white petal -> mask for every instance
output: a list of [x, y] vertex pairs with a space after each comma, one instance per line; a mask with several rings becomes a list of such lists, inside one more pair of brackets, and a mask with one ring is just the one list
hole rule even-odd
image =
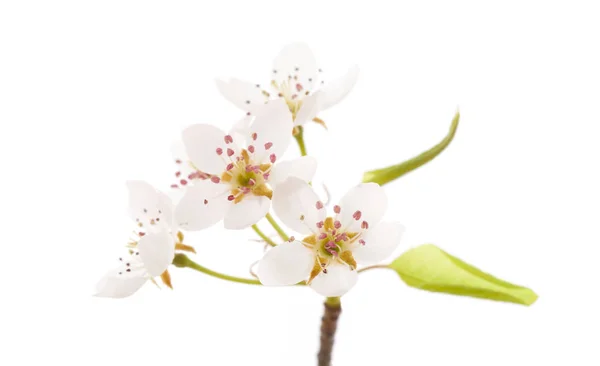
[[[340, 201], [339, 206], [341, 207], [340, 220], [344, 228], [347, 228], [353, 231], [359, 231], [363, 222], [367, 223], [369, 227], [373, 227], [380, 222], [387, 208], [387, 197], [383, 188], [375, 183], [362, 183], [350, 190]], [[360, 212], [360, 217], [357, 221], [353, 216], [356, 212]]]
[[321, 108], [321, 91], [317, 91], [317, 92], [304, 98], [302, 101], [302, 105], [299, 110], [294, 121], [294, 125], [302, 125], [313, 120], [319, 112]]
[[276, 186], [273, 195], [273, 208], [275, 212], [284, 224], [299, 233], [305, 234], [318, 231], [316, 224], [326, 218], [326, 212], [325, 208], [317, 209], [319, 198], [312, 188], [304, 181], [294, 177], [290, 177], [284, 182]]
[[389, 257], [399, 245], [401, 237], [405, 230], [404, 226], [397, 222], [381, 222], [367, 231], [362, 237], [366, 245], [358, 244], [352, 251], [354, 259], [361, 265], [368, 265], [380, 263]]
[[258, 264], [257, 276], [263, 285], [272, 286], [279, 286], [292, 285], [307, 279], [315, 262], [314, 254], [311, 250], [305, 247], [299, 241], [286, 242], [269, 250]]
[[272, 153], [275, 155], [276, 159], [280, 159], [289, 146], [292, 138], [293, 124], [291, 112], [283, 99], [278, 99], [269, 102], [259, 113], [256, 117], [250, 128], [250, 133], [248, 136], [248, 145], [253, 145], [255, 148], [254, 160], [261, 162], [268, 162]]
[[174, 208], [171, 200], [166, 194], [157, 190], [152, 186], [146, 182], [142, 181], [127, 181], [127, 186], [129, 194], [129, 210], [131, 217], [140, 225], [140, 231], [158, 231], [163, 229], [172, 227], [174, 218], [173, 213]]
[[271, 171], [269, 182], [272, 186], [282, 183], [290, 177], [296, 177], [306, 182], [311, 181], [316, 171], [317, 166], [317, 162], [315, 158], [308, 156], [302, 156], [302, 157], [291, 160], [282, 161], [274, 165]]
[[[219, 174], [223, 172], [227, 164], [225, 159], [226, 155], [225, 151], [232, 145], [225, 143], [225, 133], [216, 127], [205, 124], [196, 124], [185, 129], [182, 134], [182, 139], [189, 157], [196, 168], [206, 173], [213, 174]], [[217, 148], [221, 148], [224, 152], [220, 157], [217, 153]]]
[[116, 277], [112, 275], [107, 275], [101, 279], [97, 286], [97, 291], [96, 296], [101, 297], [122, 298], [130, 296], [142, 287], [147, 280], [147, 278], [141, 277], [134, 277], [126, 278]]
[[239, 108], [247, 112], [254, 114], [256, 110], [263, 106], [268, 99], [268, 97], [263, 94], [263, 88], [259, 85], [233, 78], [228, 81], [216, 80], [218, 89], [223, 96]]
[[253, 116], [245, 116], [245, 117], [236, 122], [231, 128], [229, 133], [235, 141], [245, 141], [250, 134], [250, 127], [252, 122], [254, 118]]
[[320, 90], [321, 94], [319, 102], [320, 110], [324, 110], [336, 104], [346, 97], [346, 96], [353, 88], [358, 78], [359, 69], [357, 65], [348, 70], [348, 72], [343, 76], [338, 78], [327, 84]]
[[122, 259], [118, 267], [106, 273], [96, 286], [96, 296], [102, 297], [123, 298], [131, 295], [141, 288], [148, 279], [147, 273], [141, 262], [139, 256], [135, 255], [128, 255]]
[[224, 225], [226, 229], [237, 230], [244, 229], [256, 223], [263, 218], [269, 211], [271, 204], [271, 202], [269, 198], [262, 196], [251, 196], [243, 199], [241, 202], [231, 205], [224, 218]]
[[175, 249], [175, 244], [174, 239], [170, 233], [163, 231], [164, 232], [146, 234], [139, 240], [137, 247], [140, 256], [144, 266], [150, 275], [150, 276], [155, 277], [161, 275], [173, 261]]
[[229, 186], [224, 184], [216, 184], [208, 180], [204, 181], [200, 181], [193, 186], [188, 188], [175, 210], [175, 219], [177, 224], [186, 230], [195, 231], [204, 229], [213, 225], [220, 221], [233, 203], [227, 200]]
[[306, 43], [293, 43], [285, 46], [280, 52], [274, 61], [271, 80], [279, 84], [291, 78], [298, 81], [305, 89], [311, 90], [317, 82], [318, 72], [317, 64], [314, 55]]
[[327, 273], [321, 272], [312, 282], [310, 286], [311, 288], [321, 295], [328, 297], [334, 297], [341, 296], [348, 292], [357, 282], [358, 278], [358, 274], [356, 270], [351, 270], [348, 265], [343, 264], [333, 263], [327, 267]]

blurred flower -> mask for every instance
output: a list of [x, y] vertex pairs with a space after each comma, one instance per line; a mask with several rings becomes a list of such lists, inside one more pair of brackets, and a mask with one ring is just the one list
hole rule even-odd
[[271, 75], [270, 93], [259, 84], [255, 84], [233, 78], [228, 81], [217, 80], [217, 86], [222, 95], [236, 106], [250, 114], [256, 115], [261, 113], [261, 109], [267, 101], [280, 98], [284, 100], [292, 114], [295, 127], [312, 120], [324, 125], [323, 121], [317, 117], [318, 113], [336, 104], [344, 98], [354, 86], [358, 76], [358, 66], [351, 67], [345, 75], [326, 84], [320, 78], [322, 71], [317, 65], [314, 55], [308, 46], [303, 43], [293, 43], [284, 47], [275, 59]]
[[299, 240], [293, 239], [270, 250], [259, 263], [257, 276], [264, 285], [292, 285], [304, 280], [321, 295], [330, 297], [343, 295], [354, 286], [358, 278], [356, 269], [358, 264], [366, 265], [377, 263], [387, 258], [396, 249], [404, 229], [401, 224], [393, 222], [380, 222], [387, 208], [387, 199], [383, 188], [374, 183], [365, 183], [352, 188], [333, 209], [333, 216], [328, 216], [323, 204], [310, 186], [301, 180], [290, 178], [280, 185], [273, 198], [273, 206], [276, 214], [289, 227], [306, 236]]
[[311, 180], [316, 170], [316, 160], [306, 156], [290, 161], [279, 162], [280, 158], [288, 147], [291, 139], [292, 121], [286, 105], [282, 100], [268, 102], [261, 114], [253, 119], [252, 124], [237, 123], [232, 133], [228, 134], [213, 126], [201, 124], [190, 126], [182, 134], [184, 146], [191, 162], [197, 169], [210, 175], [210, 179], [196, 181], [194, 185], [187, 188], [176, 208], [175, 215], [177, 223], [187, 230], [201, 230], [211, 226], [223, 219], [226, 229], [242, 229], [256, 223], [269, 212], [273, 191], [279, 183], [291, 176], [299, 178], [306, 182]]
[[169, 287], [172, 287], [169, 273], [167, 269], [173, 260], [176, 249], [190, 252], [194, 252], [194, 248], [183, 243], [183, 234], [179, 233], [174, 222], [174, 212], [172, 203], [167, 195], [157, 190], [148, 183], [141, 181], [128, 181], [127, 185], [129, 193], [129, 208], [131, 217], [136, 222], [135, 237], [128, 245], [129, 251], [125, 256], [119, 258], [119, 263], [115, 268], [107, 272], [97, 285], [97, 292], [95, 296], [119, 298], [126, 297], [134, 293], [149, 280], [154, 281], [154, 277], [160, 276], [163, 283]]

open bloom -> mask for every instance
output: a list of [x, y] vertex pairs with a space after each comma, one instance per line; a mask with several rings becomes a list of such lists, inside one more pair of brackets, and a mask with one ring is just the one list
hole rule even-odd
[[128, 245], [129, 250], [127, 255], [120, 257], [118, 265], [106, 273], [97, 285], [97, 296], [120, 298], [131, 295], [144, 285], [147, 281], [159, 276], [166, 285], [171, 287], [170, 276], [167, 270], [174, 257], [175, 249], [194, 251], [192, 247], [182, 244], [183, 235], [178, 233], [174, 223], [173, 206], [168, 196], [157, 190], [148, 183], [140, 181], [128, 181], [130, 214], [136, 225], [134, 232], [135, 239], [131, 240]]
[[217, 80], [217, 86], [222, 95], [236, 106], [250, 114], [259, 114], [262, 106], [269, 100], [281, 98], [285, 101], [293, 117], [295, 125], [302, 125], [311, 120], [323, 124], [322, 120], [316, 117], [318, 113], [336, 104], [344, 98], [354, 86], [358, 76], [358, 67], [354, 66], [343, 76], [326, 84], [324, 80], [320, 80], [322, 71], [317, 65], [314, 55], [305, 43], [293, 43], [284, 47], [274, 61], [269, 85], [271, 92], [267, 91], [261, 84], [255, 84], [233, 78], [228, 81]]
[[269, 250], [259, 263], [257, 275], [263, 285], [292, 285], [304, 280], [321, 295], [330, 297], [343, 295], [354, 286], [358, 279], [357, 266], [377, 263], [387, 258], [397, 246], [404, 229], [401, 224], [394, 222], [380, 222], [387, 208], [387, 199], [383, 188], [374, 183], [365, 183], [352, 188], [333, 209], [333, 215], [328, 216], [327, 211], [317, 195], [309, 185], [297, 179], [291, 178], [280, 185], [272, 200], [275, 212], [286, 225], [304, 236], [302, 240], [293, 239]]
[[225, 228], [232, 229], [242, 229], [256, 223], [269, 212], [272, 195], [278, 184], [291, 176], [299, 178], [306, 182], [312, 178], [316, 169], [316, 162], [313, 158], [305, 156], [291, 161], [278, 162], [289, 145], [291, 140], [292, 120], [286, 105], [282, 100], [268, 102], [261, 114], [255, 118], [249, 126], [243, 128], [237, 126], [235, 134], [227, 134], [214, 126], [201, 124], [190, 126], [183, 133], [183, 141], [190, 160], [197, 169], [210, 175], [210, 179], [196, 181], [193, 185], [188, 187], [176, 208], [175, 214], [178, 224], [188, 230], [201, 230], [215, 224], [223, 219]]

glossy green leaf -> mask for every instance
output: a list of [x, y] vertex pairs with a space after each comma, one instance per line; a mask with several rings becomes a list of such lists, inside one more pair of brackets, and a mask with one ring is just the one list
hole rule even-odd
[[427, 244], [409, 250], [396, 259], [390, 264], [390, 268], [396, 271], [404, 282], [411, 287], [434, 292], [439, 292], [457, 295], [488, 299], [497, 301], [510, 302], [525, 305], [532, 305], [539, 297], [530, 289], [503, 281], [474, 267], [451, 255], [431, 244]]
[[454, 117], [451, 124], [450, 130], [446, 137], [439, 143], [430, 149], [415, 157], [399, 164], [384, 168], [365, 172], [363, 176], [363, 182], [374, 182], [383, 185], [392, 181], [406, 174], [407, 173], [420, 167], [432, 160], [443, 151], [444, 151], [453, 139], [459, 124], [460, 115], [458, 111]]

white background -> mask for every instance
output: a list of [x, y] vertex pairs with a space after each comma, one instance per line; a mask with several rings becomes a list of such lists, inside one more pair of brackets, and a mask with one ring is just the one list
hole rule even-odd
[[[314, 365], [322, 300], [307, 288], [259, 288], [225, 282], [188, 270], [172, 269], [175, 291], [149, 286], [125, 301], [92, 298], [95, 282], [115, 261], [132, 228], [126, 213], [125, 179], [144, 179], [166, 190], [174, 174], [169, 148], [183, 126], [200, 121], [227, 128], [241, 113], [218, 95], [213, 78], [232, 76], [267, 83], [272, 60], [282, 46], [292, 41], [309, 42], [327, 75], [338, 76], [356, 62], [362, 69], [356, 88], [342, 103], [321, 115], [331, 129], [310, 125], [306, 130], [308, 150], [320, 160], [319, 175], [337, 198], [360, 179], [362, 171], [402, 161], [436, 144], [446, 133], [456, 107], [463, 113], [455, 142], [437, 160], [385, 187], [391, 203], [387, 218], [401, 221], [408, 228], [399, 251], [430, 242], [505, 280], [532, 287], [541, 299], [529, 307], [422, 292], [406, 287], [392, 271], [368, 271], [345, 298], [334, 357], [336, 365], [583, 365], [598, 365], [599, 278], [600, 169], [600, 97], [599, 10], [590, 2], [416, 2], [237, 1], [117, 1], [3, 1], [0, 5], [1, 240], [0, 365]], [[221, 225], [189, 237], [198, 250], [197, 260], [211, 268], [242, 276], [263, 251], [250, 232], [225, 232]], [[287, 156], [299, 154], [293, 145]]]

